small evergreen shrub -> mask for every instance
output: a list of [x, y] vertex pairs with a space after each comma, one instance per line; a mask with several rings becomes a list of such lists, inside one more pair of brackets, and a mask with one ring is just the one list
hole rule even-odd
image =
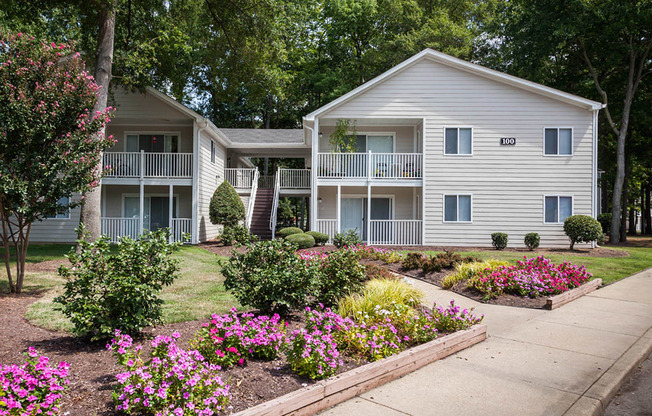
[[491, 234], [492, 242], [493, 247], [497, 250], [502, 250], [506, 248], [508, 244], [508, 234], [499, 232], [496, 232]]
[[527, 233], [524, 238], [524, 243], [528, 249], [533, 250], [539, 247], [540, 241], [540, 237], [538, 233]]
[[163, 301], [158, 296], [163, 287], [171, 285], [178, 276], [178, 260], [172, 258], [172, 254], [179, 249], [181, 243], [168, 243], [168, 230], [160, 230], [142, 235], [136, 240], [126, 237], [119, 242], [116, 254], [112, 254], [108, 238], [104, 235], [96, 242], [89, 243], [83, 239], [78, 240], [79, 253], [73, 247], [67, 257], [72, 267], [61, 266], [57, 272], [68, 281], [64, 285], [64, 293], [53, 301], [59, 304], [63, 314], [71, 320], [76, 334], [87, 337], [94, 341], [111, 338], [115, 329], [133, 333], [139, 332], [144, 328], [161, 322]]
[[302, 234], [303, 232], [304, 231], [299, 228], [295, 227], [286, 227], [276, 231], [276, 236], [280, 238], [285, 238], [291, 235], [298, 234]]
[[602, 226], [597, 220], [587, 215], [574, 215], [566, 218], [564, 222], [564, 231], [570, 240], [570, 249], [573, 250], [575, 243], [592, 242], [598, 240], [603, 235]]
[[602, 230], [604, 234], [609, 234], [611, 225], [612, 217], [612, 213], [606, 212], [608, 213], [602, 213], [597, 216], [597, 221], [601, 224]]
[[346, 231], [342, 233], [337, 233], [333, 238], [333, 243], [337, 248], [348, 247], [352, 247], [361, 244], [362, 242], [357, 229], [352, 229]]
[[325, 245], [328, 241], [330, 237], [326, 234], [315, 231], [309, 231], [304, 234], [306, 234], [311, 235], [315, 240], [316, 245], [321, 246]]
[[245, 207], [240, 197], [237, 192], [229, 182], [225, 181], [215, 190], [209, 205], [209, 217], [212, 224], [227, 226], [235, 226], [241, 221], [245, 219]]
[[291, 242], [279, 240], [273, 240], [247, 244], [247, 253], [236, 253], [231, 257], [222, 270], [225, 280], [225, 288], [232, 292], [241, 305], [260, 309], [263, 313], [274, 312], [283, 313], [306, 305], [308, 296], [312, 294], [314, 283], [314, 277], [317, 273], [316, 266], [311, 262], [306, 262], [295, 253], [297, 247]]
[[297, 245], [299, 249], [304, 249], [311, 248], [315, 246], [315, 240], [313, 236], [305, 233], [298, 234], [292, 234], [284, 238], [287, 241], [293, 243]]
[[365, 267], [359, 263], [359, 257], [356, 252], [345, 250], [338, 250], [330, 253], [325, 259], [321, 260], [319, 278], [317, 284], [317, 300], [322, 303], [329, 306], [335, 304], [339, 298], [346, 295], [359, 292], [363, 288], [363, 283], [366, 277], [365, 272]]
[[250, 230], [243, 225], [233, 225], [231, 226], [225, 226], [220, 236], [220, 241], [226, 246], [230, 246], [234, 244], [242, 245], [256, 241], [256, 236], [252, 234]]

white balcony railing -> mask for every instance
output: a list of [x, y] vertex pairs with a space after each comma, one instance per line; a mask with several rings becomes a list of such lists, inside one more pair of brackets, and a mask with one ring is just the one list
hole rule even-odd
[[281, 168], [277, 170], [280, 177], [280, 189], [310, 189], [311, 176], [310, 175], [310, 169], [285, 169]]
[[247, 189], [252, 188], [252, 183], [254, 179], [255, 173], [257, 169], [253, 168], [225, 168], [225, 180], [231, 184], [234, 188]]
[[[122, 237], [127, 237], [137, 239], [141, 233], [140, 226], [140, 219], [137, 217], [122, 218], [118, 217], [102, 217], [102, 234], [108, 236], [110, 241], [115, 243], [120, 241]], [[183, 234], [191, 234], [192, 230], [192, 219], [186, 218], [172, 218], [171, 231], [171, 241], [183, 241]]]
[[388, 245], [422, 245], [422, 220], [370, 220], [369, 228], [370, 228], [367, 244]]
[[327, 234], [329, 237], [329, 243], [332, 242], [332, 239], [337, 232], [337, 219], [317, 219], [317, 231], [321, 233]]
[[423, 153], [374, 153], [318, 153], [318, 178], [383, 179], [422, 179]]
[[105, 177], [148, 178], [192, 178], [192, 173], [193, 157], [192, 153], [147, 153], [142, 151], [140, 152], [108, 152], [104, 153], [103, 162]]

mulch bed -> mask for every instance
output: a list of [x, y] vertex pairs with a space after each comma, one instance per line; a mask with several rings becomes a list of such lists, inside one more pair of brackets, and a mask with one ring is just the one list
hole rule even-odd
[[[23, 354], [30, 346], [34, 346], [41, 354], [50, 357], [51, 362], [57, 363], [63, 361], [70, 363], [69, 389], [62, 402], [62, 414], [79, 415], [117, 415], [111, 397], [112, 391], [117, 383], [114, 375], [124, 370], [117, 365], [112, 353], [106, 349], [104, 344], [91, 344], [65, 333], [50, 331], [32, 325], [23, 317], [30, 304], [37, 300], [38, 296], [0, 296], [0, 364], [22, 363], [25, 358]], [[261, 361], [251, 360], [243, 367], [234, 366], [222, 372], [221, 377], [231, 388], [232, 399], [227, 414], [236, 412], [283, 395], [314, 383], [314, 381], [300, 377], [293, 373], [283, 358], [270, 361]], [[134, 342], [144, 344], [144, 351], [148, 353], [149, 339], [158, 335], [169, 335], [177, 330], [181, 335], [178, 344], [185, 349], [203, 322], [202, 320], [160, 326], [146, 330], [143, 337]], [[344, 372], [367, 363], [344, 357], [344, 363], [337, 372]], [[290, 322], [289, 331], [302, 323], [298, 316], [289, 317]]]

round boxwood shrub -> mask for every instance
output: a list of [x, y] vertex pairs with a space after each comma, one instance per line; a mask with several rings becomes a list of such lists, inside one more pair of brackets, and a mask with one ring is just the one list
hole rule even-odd
[[289, 236], [290, 235], [304, 233], [302, 232], [304, 231], [299, 228], [295, 227], [289, 227], [278, 230], [276, 233], [277, 236], [281, 238], [285, 238]]
[[499, 232], [496, 232], [491, 234], [492, 242], [493, 247], [498, 250], [502, 250], [506, 248], [508, 243], [508, 234]]
[[603, 235], [601, 223], [599, 221], [587, 215], [574, 215], [566, 218], [564, 222], [564, 231], [570, 240], [570, 249], [573, 250], [575, 243], [592, 242], [598, 240]]
[[240, 197], [237, 192], [229, 182], [225, 181], [215, 190], [209, 205], [209, 215], [211, 223], [226, 226], [235, 226], [241, 221], [245, 219], [245, 207]]
[[303, 249], [310, 248], [315, 246], [315, 240], [313, 236], [309, 234], [305, 233], [296, 234], [292, 234], [286, 237], [285, 240], [292, 243], [296, 244], [299, 248], [299, 249]]
[[528, 249], [533, 250], [539, 247], [540, 241], [540, 237], [538, 233], [528, 233], [525, 235], [524, 242], [525, 244]]
[[234, 253], [222, 270], [225, 288], [232, 292], [241, 305], [260, 309], [262, 313], [276, 312], [284, 313], [292, 309], [306, 306], [308, 297], [313, 294], [315, 277], [318, 273], [315, 265], [302, 259], [295, 253], [296, 247], [293, 243], [281, 240], [271, 240], [248, 244], [246, 253]]
[[315, 240], [316, 245], [320, 245], [321, 246], [327, 243], [330, 237], [326, 234], [315, 231], [310, 231], [305, 233], [311, 235]]
[[603, 233], [608, 234], [610, 230], [612, 218], [612, 213], [602, 213], [597, 216], [597, 221], [601, 224]]

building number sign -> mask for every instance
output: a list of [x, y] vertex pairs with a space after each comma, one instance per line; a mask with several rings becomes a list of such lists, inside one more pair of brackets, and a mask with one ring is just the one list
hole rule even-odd
[[507, 145], [514, 146], [516, 143], [516, 138], [511, 138], [500, 138], [500, 145]]

